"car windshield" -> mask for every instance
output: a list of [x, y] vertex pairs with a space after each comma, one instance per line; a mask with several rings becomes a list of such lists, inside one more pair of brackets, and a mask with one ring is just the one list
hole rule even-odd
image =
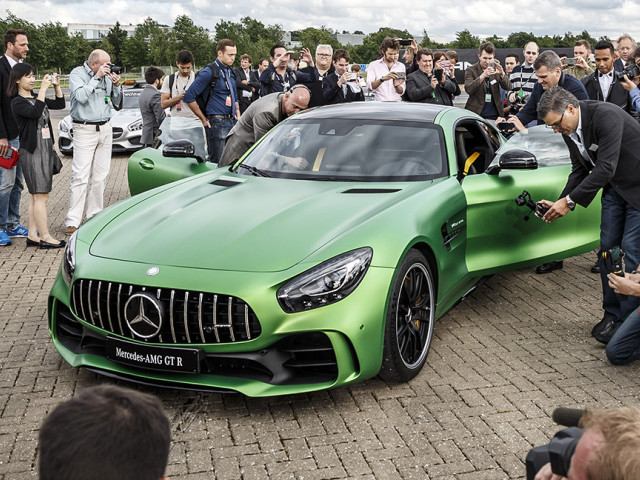
[[515, 149], [520, 149], [533, 153], [536, 157], [539, 167], [545, 167], [568, 164], [570, 163], [569, 151], [561, 135], [555, 133], [543, 125], [539, 125], [527, 129], [527, 131], [519, 132], [515, 134], [498, 150], [494, 159], [491, 165], [498, 165], [500, 156], [507, 151]]
[[441, 177], [447, 174], [442, 131], [438, 126], [419, 122], [323, 118], [286, 120], [270, 132], [243, 161], [236, 171], [242, 174], [317, 180], [350, 181], [392, 181], [423, 180]]
[[122, 109], [139, 109], [139, 101], [140, 91], [123, 91], [124, 96]]
[[159, 137], [160, 143], [158, 147], [159, 148], [171, 141], [186, 139], [192, 142], [195, 148], [195, 154], [203, 158], [208, 158], [205, 131], [199, 119], [188, 117], [173, 117], [167, 116], [160, 127], [161, 133]]

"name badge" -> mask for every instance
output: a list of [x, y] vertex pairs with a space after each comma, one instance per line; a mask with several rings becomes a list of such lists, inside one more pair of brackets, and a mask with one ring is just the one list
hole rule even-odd
[[598, 150], [599, 146], [596, 144], [592, 144], [589, 148], [590, 151], [595, 152]]
[[491, 93], [487, 93], [486, 95], [485, 93], [485, 103], [490, 103], [491, 101], [491, 97], [492, 99]]
[[225, 105], [228, 106], [228, 107], [232, 105], [232, 101], [231, 96], [227, 96], [226, 99]]
[[497, 83], [497, 80], [494, 79], [490, 81], [490, 84], [493, 85]]
[[50, 139], [51, 137], [50, 131], [48, 127], [44, 127], [43, 129], [42, 127], [42, 138], [46, 140], [46, 139]]
[[180, 103], [176, 104], [176, 109], [179, 113], [181, 111], [182, 107], [181, 101]]

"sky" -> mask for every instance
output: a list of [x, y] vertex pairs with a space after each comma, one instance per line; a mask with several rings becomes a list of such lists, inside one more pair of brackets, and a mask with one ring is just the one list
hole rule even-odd
[[605, 35], [615, 39], [623, 32], [640, 39], [640, 1], [618, 0], [539, 0], [464, 0], [455, 4], [444, 1], [415, 1], [416, 6], [392, 8], [390, 0], [267, 0], [263, 2], [245, 2], [226, 0], [186, 0], [179, 2], [168, 0], [145, 1], [141, 0], [68, 0], [62, 1], [18, 0], [2, 0], [0, 17], [6, 17], [6, 10], [35, 24], [59, 21], [63, 26], [69, 23], [105, 23], [138, 24], [148, 16], [162, 24], [173, 25], [176, 16], [186, 14], [198, 25], [213, 31], [220, 20], [237, 21], [246, 16], [259, 20], [266, 25], [280, 24], [286, 30], [299, 30], [309, 27], [325, 27], [340, 31], [372, 33], [383, 27], [405, 29], [415, 35], [420, 35], [425, 28], [432, 41], [447, 42], [455, 39], [456, 32], [466, 29], [483, 39], [494, 34], [504, 37], [516, 31], [533, 32], [536, 36], [562, 34], [569, 31], [576, 35], [586, 29], [595, 38]]

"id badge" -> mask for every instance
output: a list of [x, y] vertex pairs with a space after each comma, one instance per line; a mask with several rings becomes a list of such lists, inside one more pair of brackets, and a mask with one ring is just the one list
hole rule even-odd
[[182, 109], [182, 105], [180, 101], [177, 105], [176, 103], [176, 109], [179, 113]]
[[486, 94], [485, 95], [485, 103], [490, 103], [491, 101], [491, 95], [492, 94], [488, 93]]
[[50, 131], [48, 127], [43, 127], [42, 130], [42, 137], [44, 140], [52, 138], [51, 137]]
[[232, 105], [232, 101], [231, 96], [227, 96], [226, 99], [225, 105], [229, 107]]
[[110, 96], [109, 95], [105, 95], [104, 100], [105, 100], [105, 104], [109, 104], [110, 100]]
[[521, 98], [525, 97], [524, 96], [524, 92], [522, 88], [518, 91], [518, 96]]

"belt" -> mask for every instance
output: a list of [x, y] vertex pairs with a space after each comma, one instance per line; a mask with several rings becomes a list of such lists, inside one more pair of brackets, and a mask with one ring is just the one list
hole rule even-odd
[[231, 115], [212, 114], [211, 114], [206, 117], [208, 118], [221, 118], [230, 119], [235, 118], [233, 117], [235, 116]]
[[109, 122], [107, 121], [99, 121], [95, 122], [89, 121], [83, 121], [72, 119], [72, 122], [76, 124], [91, 125], [97, 125], [99, 126], [104, 125]]

